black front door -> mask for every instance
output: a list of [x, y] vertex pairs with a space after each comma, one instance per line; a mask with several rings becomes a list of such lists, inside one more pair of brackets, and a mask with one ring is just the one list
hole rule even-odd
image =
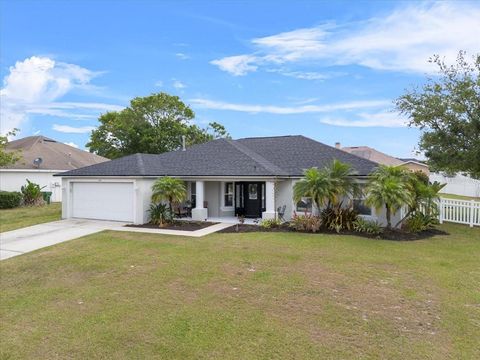
[[261, 217], [262, 207], [262, 188], [261, 183], [255, 182], [249, 182], [244, 184], [244, 212], [246, 217], [250, 217], [257, 218]]

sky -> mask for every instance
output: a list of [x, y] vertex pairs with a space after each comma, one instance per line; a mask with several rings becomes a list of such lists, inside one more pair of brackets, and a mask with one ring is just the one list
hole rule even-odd
[[406, 126], [407, 119], [394, 111], [393, 100], [409, 89], [421, 86], [428, 77], [436, 77], [436, 68], [427, 60], [436, 53], [452, 64], [459, 50], [466, 50], [468, 56], [480, 52], [480, 1], [427, 2], [389, 1], [127, 1], [12, 1], [0, 0], [0, 76], [2, 80], [0, 95], [1, 133], [13, 128], [20, 128], [19, 137], [39, 134], [85, 149], [91, 130], [98, 126], [98, 116], [108, 111], [117, 111], [127, 106], [132, 98], [162, 92], [178, 96], [195, 111], [195, 124], [204, 127], [212, 120], [223, 124], [234, 138], [301, 134], [330, 145], [339, 142], [344, 146], [367, 145], [397, 157], [411, 157], [418, 148], [420, 130]]

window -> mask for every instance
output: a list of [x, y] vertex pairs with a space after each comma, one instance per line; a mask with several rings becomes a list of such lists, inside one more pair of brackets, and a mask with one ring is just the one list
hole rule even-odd
[[262, 183], [261, 186], [261, 193], [262, 205], [262, 209], [265, 209], [266, 205], [265, 200], [265, 183]]
[[257, 200], [258, 196], [258, 185], [256, 184], [249, 184], [248, 187], [248, 199], [251, 200]]
[[353, 202], [353, 209], [360, 215], [366, 215], [370, 216], [372, 215], [372, 211], [371, 207], [367, 206], [364, 199], [354, 199]]
[[299, 212], [312, 212], [312, 199], [309, 197], [302, 197], [300, 201], [296, 203], [296, 211]]
[[228, 182], [224, 184], [224, 206], [227, 207], [231, 207], [233, 206], [234, 190], [234, 186], [232, 182]]

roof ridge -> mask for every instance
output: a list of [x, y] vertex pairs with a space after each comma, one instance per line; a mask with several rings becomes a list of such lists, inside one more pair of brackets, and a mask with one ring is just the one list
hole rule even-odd
[[266, 170], [270, 171], [274, 174], [278, 174], [280, 175], [285, 173], [285, 171], [279, 167], [269, 161], [259, 154], [252, 150], [246, 146], [236, 141], [238, 140], [223, 139], [228, 143], [247, 156], [264, 167]]
[[137, 161], [141, 174], [145, 174], [145, 167], [142, 155], [141, 153], [136, 153]]

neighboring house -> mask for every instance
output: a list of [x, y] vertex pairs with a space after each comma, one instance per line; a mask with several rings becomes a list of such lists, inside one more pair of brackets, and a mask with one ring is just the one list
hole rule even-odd
[[[188, 199], [193, 204], [192, 217], [195, 220], [230, 218], [241, 215], [253, 218], [272, 218], [276, 216], [276, 208], [286, 206], [285, 218], [290, 219], [295, 211], [312, 211], [311, 199], [305, 199], [297, 205], [293, 201], [293, 184], [302, 178], [304, 170], [313, 167], [321, 168], [330, 164], [333, 158], [351, 164], [355, 170], [358, 182], [365, 182], [366, 177], [379, 165], [373, 162], [323, 144], [303, 136], [281, 136], [277, 137], [245, 138], [237, 140], [219, 139], [185, 149], [157, 155], [147, 154], [136, 154], [60, 174], [64, 193], [62, 213], [63, 218], [83, 218], [124, 221], [141, 224], [149, 221], [148, 209], [151, 201], [151, 186], [158, 177], [169, 176], [180, 178], [186, 182], [188, 191]], [[355, 206], [366, 215], [384, 222], [383, 210], [377, 215], [374, 209], [365, 206], [361, 199], [355, 199]]]
[[406, 168], [412, 171], [421, 171], [428, 175], [430, 174], [428, 166], [424, 163], [416, 159], [411, 158], [407, 159], [402, 159], [396, 158], [369, 147], [367, 146], [341, 147], [340, 143], [336, 143], [336, 147], [351, 154], [370, 160], [383, 165], [392, 166], [397, 166]]
[[60, 172], [71, 170], [107, 161], [108, 159], [73, 147], [43, 136], [31, 136], [9, 142], [6, 147], [6, 151], [17, 151], [21, 159], [12, 165], [0, 168], [0, 190], [7, 191], [20, 191], [21, 186], [25, 185], [27, 179], [44, 187], [43, 191], [48, 191], [52, 192], [52, 201], [58, 202], [62, 200], [61, 183], [58, 178], [54, 178], [53, 175]]

